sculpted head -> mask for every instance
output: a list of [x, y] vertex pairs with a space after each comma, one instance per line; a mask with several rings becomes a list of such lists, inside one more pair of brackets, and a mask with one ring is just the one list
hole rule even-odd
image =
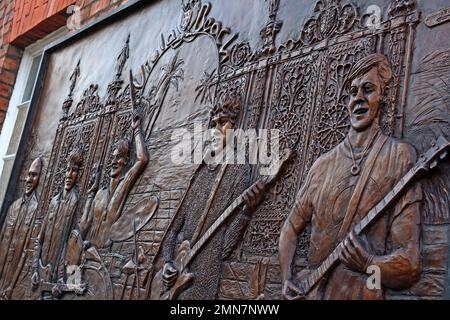
[[129, 143], [128, 139], [123, 139], [119, 140], [115, 149], [113, 152], [112, 168], [111, 169], [110, 176], [113, 178], [119, 177], [122, 173], [126, 166], [128, 162], [129, 156], [130, 143]]
[[348, 108], [349, 116], [352, 128], [357, 131], [363, 131], [368, 128], [374, 123], [378, 123], [381, 107], [385, 98], [386, 87], [388, 86], [392, 76], [390, 64], [386, 56], [378, 53], [366, 56], [359, 61], [351, 68], [347, 82], [347, 87], [350, 98]]
[[70, 153], [68, 158], [67, 160], [67, 164], [65, 176], [65, 189], [66, 191], [70, 191], [76, 183], [78, 179], [79, 173], [79, 171], [82, 165], [82, 154], [81, 150], [77, 149], [75, 149]]
[[213, 109], [211, 113], [211, 127], [215, 129], [214, 142], [215, 149], [217, 149], [225, 146], [227, 142], [227, 131], [235, 129], [237, 127], [241, 105], [239, 95], [236, 93], [232, 93], [225, 97], [223, 101], [216, 104]]
[[41, 170], [42, 170], [43, 161], [41, 157], [38, 157], [31, 163], [25, 183], [25, 193], [28, 197], [37, 187], [39, 182]]

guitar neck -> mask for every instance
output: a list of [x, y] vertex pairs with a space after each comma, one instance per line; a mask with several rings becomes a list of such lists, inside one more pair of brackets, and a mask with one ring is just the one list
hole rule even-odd
[[[240, 206], [244, 203], [244, 195], [252, 189], [253, 185], [248, 188], [228, 206], [225, 210], [219, 217], [207, 230], [200, 238], [195, 244], [192, 248], [188, 257], [184, 262], [182, 270], [184, 269], [196, 255], [198, 252], [209, 239], [212, 235], [225, 220]], [[281, 166], [280, 166], [276, 173], [270, 176], [266, 176], [264, 183], [265, 183], [266, 187], [274, 182], [277, 178], [279, 174]], [[282, 162], [282, 164], [286, 162], [287, 156]]]
[[368, 213], [353, 229], [355, 234], [359, 235], [375, 220], [383, 213], [384, 209], [391, 205], [398, 197], [406, 187], [414, 178], [416, 176], [417, 172], [416, 168], [414, 167], [406, 174], [382, 200], [378, 202], [376, 206], [371, 209]]
[[[383, 214], [384, 210], [393, 202], [417, 174], [418, 168], [415, 166], [406, 174], [382, 200], [378, 202], [378, 204], [370, 210], [366, 216], [352, 229], [358, 236], [374, 221]], [[343, 242], [340, 242], [329, 256], [323, 261], [321, 265], [310, 274], [306, 279], [301, 282], [300, 287], [303, 292], [308, 293], [317, 283], [338, 261], [343, 246]]]
[[187, 258], [184, 263], [184, 267], [190, 263], [190, 262], [196, 255], [203, 246], [209, 239], [212, 235], [219, 227], [240, 205], [244, 203], [244, 198], [242, 194], [232, 202], [232, 203], [207, 230], [200, 238], [195, 244], [192, 248]]

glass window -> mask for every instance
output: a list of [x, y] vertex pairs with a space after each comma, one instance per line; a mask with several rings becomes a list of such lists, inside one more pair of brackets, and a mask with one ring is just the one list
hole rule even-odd
[[38, 71], [42, 55], [43, 54], [37, 55], [39, 56], [34, 57], [32, 63], [25, 87], [24, 94], [22, 99], [22, 103], [30, 100], [31, 98]]
[[15, 125], [12, 134], [7, 151], [6, 155], [11, 155], [16, 153], [17, 151], [20, 140], [27, 114], [28, 110], [29, 104], [28, 102], [25, 103], [18, 106], [18, 112]]

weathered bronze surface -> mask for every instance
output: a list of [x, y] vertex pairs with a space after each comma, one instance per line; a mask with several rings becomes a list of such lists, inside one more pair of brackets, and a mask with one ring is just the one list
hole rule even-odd
[[[382, 0], [349, 2], [345, 0], [189, 1], [168, 0], [151, 3], [142, 0], [141, 8], [59, 47], [50, 55], [30, 135], [24, 138], [27, 142], [19, 179], [13, 201], [4, 205], [0, 242], [0, 298], [5, 299], [435, 299], [450, 297], [450, 279], [448, 275], [449, 229], [450, 223], [448, 158], [450, 134], [450, 46], [447, 1]], [[264, 164], [250, 162], [250, 151], [245, 153], [245, 164], [209, 163], [203, 151], [196, 155], [199, 122], [219, 133], [208, 150], [235, 149], [227, 134], [232, 129], [269, 129], [272, 138], [278, 132], [281, 163], [273, 175], [263, 175]], [[194, 162], [174, 163], [173, 152], [183, 139], [191, 146]], [[185, 129], [183, 138], [173, 133]]]

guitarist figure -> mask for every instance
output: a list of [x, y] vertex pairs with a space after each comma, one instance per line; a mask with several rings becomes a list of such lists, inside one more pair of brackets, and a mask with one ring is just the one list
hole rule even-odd
[[[170, 225], [160, 246], [160, 251], [155, 258], [154, 266], [155, 270], [162, 270], [162, 279], [153, 278], [153, 282], [159, 282], [155, 285], [168, 289], [172, 288], [183, 270], [178, 270], [174, 262], [177, 248], [182, 241], [189, 240], [191, 248], [218, 218], [225, 209], [248, 188], [250, 184], [251, 172], [249, 164], [224, 164], [210, 165], [203, 162], [195, 172], [183, 199]], [[241, 239], [251, 215], [263, 198], [264, 182], [258, 182], [244, 194], [245, 206], [239, 208], [213, 233], [204, 246], [188, 266], [189, 272], [194, 275], [193, 283], [178, 295], [170, 298], [187, 299], [214, 299], [217, 293], [221, 271], [221, 261], [228, 257]], [[212, 109], [211, 126], [216, 129], [216, 137], [214, 150], [225, 150], [227, 143], [234, 143], [226, 139], [227, 130], [237, 128], [241, 104], [239, 95], [233, 92], [224, 97], [224, 102], [220, 102]], [[152, 299], [162, 299], [158, 294], [157, 289], [152, 289]]]
[[[279, 243], [279, 255], [284, 298], [289, 299], [302, 298], [325, 299], [384, 299], [384, 289], [401, 290], [409, 287], [419, 279], [421, 270], [420, 247], [420, 208], [422, 197], [421, 187], [416, 184], [407, 189], [395, 203], [387, 208], [386, 212], [358, 238], [351, 228], [363, 219], [368, 212], [382, 199], [416, 162], [416, 153], [413, 147], [383, 134], [379, 126], [380, 112], [386, 101], [386, 89], [391, 79], [391, 69], [387, 58], [381, 54], [371, 54], [358, 61], [351, 69], [346, 84], [349, 95], [348, 109], [351, 127], [347, 137], [331, 151], [321, 156], [313, 165], [303, 185], [298, 194], [293, 208], [283, 226]], [[337, 265], [329, 271], [305, 297], [301, 297], [295, 287], [305, 270], [298, 275], [293, 274], [292, 264], [295, 252], [297, 237], [305, 228], [308, 223], [312, 225], [307, 269], [314, 270], [325, 260], [340, 242], [344, 240]], [[369, 275], [366, 273], [369, 266], [377, 266], [380, 271], [381, 288], [368, 288], [366, 283]]]
[[30, 277], [29, 270], [33, 260], [33, 256], [30, 252], [33, 245], [32, 238], [32, 234], [39, 204], [37, 191], [43, 164], [42, 158], [38, 157], [32, 163], [29, 168], [22, 197], [13, 202], [9, 208], [5, 220], [1, 229], [0, 238], [0, 299], [11, 300], [19, 300], [27, 298], [27, 289]]
[[[79, 197], [79, 193], [77, 184], [81, 167], [83, 162], [82, 150], [77, 148], [72, 151], [68, 157], [63, 190], [52, 198], [37, 239], [35, 247], [33, 273], [31, 281], [32, 289], [35, 290], [38, 298], [48, 299], [52, 299], [59, 296], [58, 287], [56, 284], [61, 282], [63, 271], [63, 258], [66, 248], [66, 244], [75, 221]], [[47, 291], [39, 289], [39, 284], [42, 282], [53, 285], [51, 294]]]

